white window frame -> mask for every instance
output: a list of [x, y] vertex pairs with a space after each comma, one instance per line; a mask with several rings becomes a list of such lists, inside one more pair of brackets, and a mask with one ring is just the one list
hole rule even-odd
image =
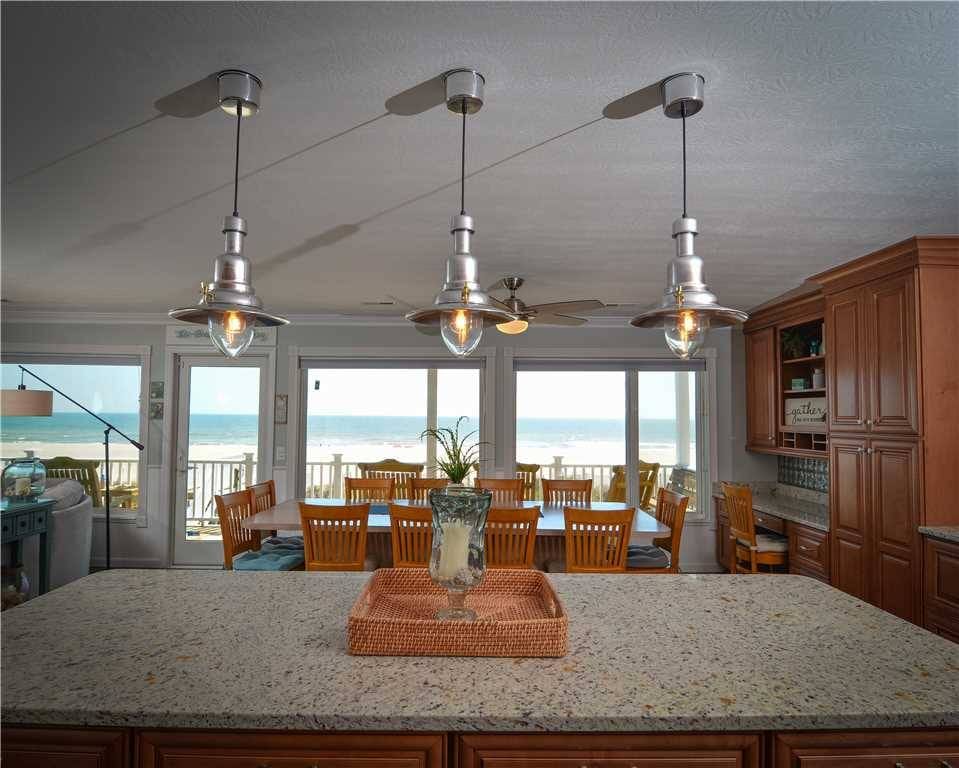
[[[307, 403], [306, 373], [311, 364], [326, 364], [330, 367], [349, 368], [351, 363], [370, 364], [408, 361], [412, 364], [428, 364], [432, 361], [442, 362], [446, 368], [451, 360], [449, 353], [442, 349], [416, 347], [404, 348], [298, 347], [293, 345], [289, 349], [289, 369], [288, 374], [289, 402], [292, 409], [287, 428], [287, 498], [301, 498], [305, 490], [305, 451]], [[489, 451], [489, 445], [496, 446], [496, 348], [489, 347], [472, 354], [471, 359], [482, 359], [480, 380], [480, 440], [485, 444], [480, 446], [480, 460], [491, 461], [495, 458]]]
[[[516, 372], [524, 362], [555, 363], [555, 370], [588, 370], [591, 365], [599, 364], [622, 365], [626, 373], [626, 465], [636, 465], [638, 448], [637, 434], [638, 424], [638, 370], [644, 362], [660, 364], [676, 361], [675, 357], [663, 348], [517, 348], [507, 347], [503, 349], [503, 398], [506, 406], [503, 410], [503, 430], [512, 427], [502, 445], [504, 466], [514, 468], [516, 459]], [[702, 435], [697, 435], [697, 467], [701, 467], [702, 488], [697, 488], [697, 508], [695, 514], [686, 515], [687, 524], [700, 525], [711, 524], [713, 516], [711, 498], [712, 477], [718, 462], [716, 411], [717, 401], [717, 350], [711, 346], [700, 350], [697, 355], [705, 364], [696, 388], [697, 423], [701, 426]], [[635, 492], [632, 473], [627, 473], [627, 498], [633, 499]]]
[[[149, 490], [148, 483], [149, 419], [148, 412], [151, 358], [151, 346], [132, 346], [10, 343], [4, 345], [0, 360], [3, 364], [44, 365], [104, 365], [116, 363], [117, 358], [129, 358], [131, 365], [140, 364], [139, 422], [139, 440], [147, 447], [139, 454], [138, 473], [139, 501], [137, 511], [111, 509], [111, 524], [132, 525], [143, 528], [148, 527], [149, 503]], [[68, 383], [51, 382], [57, 386], [72, 396]], [[104, 511], [94, 511], [94, 520], [105, 520]]]

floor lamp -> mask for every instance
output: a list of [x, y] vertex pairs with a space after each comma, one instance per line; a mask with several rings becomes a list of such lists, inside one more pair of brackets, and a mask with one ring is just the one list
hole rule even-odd
[[23, 366], [17, 365], [21, 372], [21, 383], [16, 390], [2, 390], [2, 412], [8, 416], [52, 416], [52, 394], [28, 390], [23, 383], [23, 373], [28, 374], [54, 392], [60, 395], [100, 422], [105, 426], [104, 434], [105, 496], [105, 521], [106, 525], [105, 538], [106, 570], [111, 568], [110, 511], [110, 433], [115, 432], [140, 451], [144, 450], [144, 446], [53, 385]]

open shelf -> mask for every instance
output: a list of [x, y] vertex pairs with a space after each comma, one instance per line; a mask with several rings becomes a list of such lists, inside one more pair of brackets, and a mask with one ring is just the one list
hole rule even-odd
[[796, 390], [788, 389], [784, 390], [783, 394], [790, 395], [798, 395], [814, 393], [825, 393], [825, 388], [823, 387], [821, 388], [808, 388]]
[[780, 425], [779, 428], [780, 432], [808, 433], [813, 434], [826, 434], [827, 430], [825, 424], [820, 425], [816, 424], [809, 424], [807, 425]]
[[781, 364], [785, 365], [821, 361], [825, 360], [825, 355], [821, 354], [819, 355], [815, 355], [783, 360]]
[[[826, 388], [809, 386], [801, 389], [791, 389], [792, 379], [800, 379], [808, 385], [812, 384], [815, 372], [826, 368], [825, 355], [819, 351], [823, 340], [823, 319], [820, 315], [804, 318], [791, 325], [780, 328], [778, 336], [780, 365], [778, 374], [780, 419], [784, 419], [787, 403], [794, 403], [796, 398], [821, 399], [817, 406], [825, 400]], [[828, 439], [825, 421], [812, 422], [788, 426], [779, 423], [777, 447], [780, 452], [792, 455], [825, 458], [828, 454]], [[786, 356], [787, 345], [792, 356]], [[815, 349], [817, 354], [808, 354], [811, 349]]]

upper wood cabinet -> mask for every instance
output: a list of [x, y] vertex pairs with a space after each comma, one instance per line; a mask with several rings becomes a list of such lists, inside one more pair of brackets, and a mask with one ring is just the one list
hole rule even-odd
[[862, 288], [854, 288], [829, 297], [826, 303], [826, 318], [825, 329], [827, 362], [829, 373], [827, 377], [828, 425], [830, 432], [863, 432], [867, 416], [867, 404], [865, 350], [865, 328]]
[[747, 447], [772, 448], [776, 447], [776, 436], [778, 422], [776, 360], [776, 347], [775, 328], [769, 327], [745, 335], [747, 419]]

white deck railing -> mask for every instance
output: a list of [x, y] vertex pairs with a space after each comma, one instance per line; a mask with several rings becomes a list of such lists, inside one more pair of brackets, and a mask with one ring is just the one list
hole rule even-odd
[[[242, 461], [198, 460], [188, 462], [186, 481], [187, 507], [186, 519], [193, 524], [217, 523], [214, 496], [245, 488], [255, 481], [257, 464], [252, 453], [245, 453]], [[343, 478], [360, 476], [357, 463], [343, 460], [342, 454], [333, 454], [333, 460], [306, 463], [305, 486], [307, 498], [343, 498]], [[565, 463], [562, 456], [554, 456], [553, 462], [542, 465], [540, 476], [549, 479], [593, 479], [593, 499], [600, 500], [604, 497], [611, 481], [613, 465]], [[138, 488], [138, 461], [126, 459], [111, 460], [111, 487]], [[674, 465], [661, 465], [658, 485], [666, 485]], [[0, 459], [4, 464], [11, 459]]]

